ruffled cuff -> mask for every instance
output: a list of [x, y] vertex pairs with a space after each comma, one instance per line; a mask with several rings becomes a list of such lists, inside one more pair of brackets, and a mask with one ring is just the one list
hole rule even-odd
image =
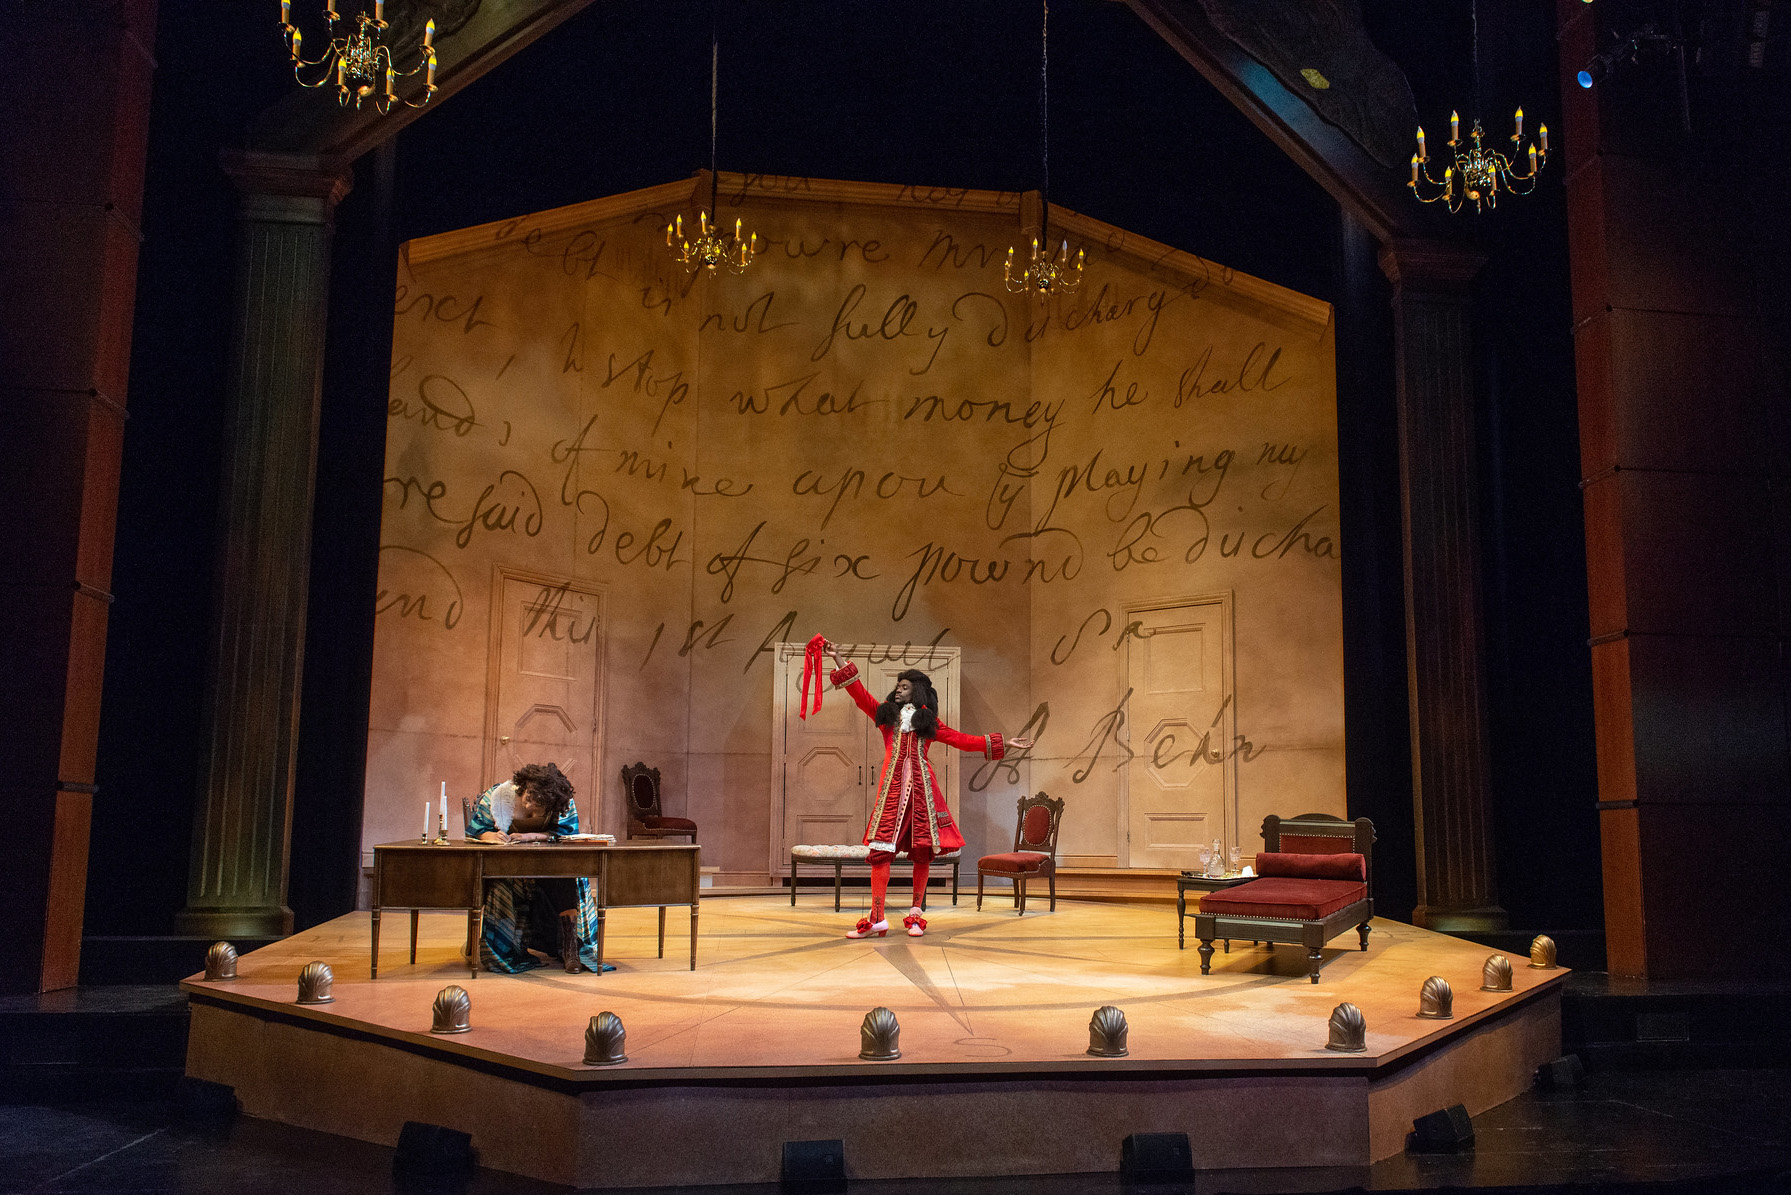
[[1003, 759], [1005, 752], [1005, 744], [1004, 737], [999, 731], [985, 735], [985, 758], [992, 761]]
[[831, 683], [835, 688], [843, 687], [858, 679], [859, 673], [855, 662], [849, 660], [843, 667], [832, 670], [830, 674]]

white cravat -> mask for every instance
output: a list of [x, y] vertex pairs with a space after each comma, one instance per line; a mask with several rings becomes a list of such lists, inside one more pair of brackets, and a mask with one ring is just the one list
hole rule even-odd
[[899, 727], [900, 732], [913, 732], [912, 721], [916, 708], [913, 704], [907, 704], [902, 708]]

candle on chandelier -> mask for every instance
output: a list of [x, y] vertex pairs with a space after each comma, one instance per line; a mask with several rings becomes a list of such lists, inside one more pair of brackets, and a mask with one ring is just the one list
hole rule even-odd
[[426, 22], [423, 44], [423, 49], [426, 51], [433, 48], [433, 39], [435, 32], [435, 23], [433, 17]]
[[291, 41], [291, 47], [292, 55], [295, 61], [299, 60], [301, 55], [302, 31], [296, 28], [292, 28]]
[[383, 24], [384, 22], [383, 16], [384, 0], [374, 0], [374, 18], [375, 22]]
[[1415, 160], [1421, 161], [1426, 159], [1425, 133], [1421, 126], [1417, 129], [1417, 143], [1418, 151]]
[[326, 16], [333, 21], [338, 15], [336, 5], [336, 0], [326, 0], [325, 7]]
[[742, 229], [742, 219], [737, 217], [734, 232], [734, 239], [737, 241], [741, 239]]
[[1515, 118], [1516, 126], [1514, 134], [1520, 138], [1522, 134], [1524, 114], [1521, 105], [1516, 110]]
[[[396, 73], [393, 68], [388, 67], [385, 80], [385, 95], [388, 100], [396, 99], [395, 86], [395, 81]], [[444, 804], [445, 802], [445, 792], [444, 794]]]
[[1459, 118], [1458, 113], [1452, 110], [1451, 117], [1451, 144], [1459, 140]]
[[1411, 159], [1411, 182], [1414, 186], [1419, 181], [1420, 161], [1418, 154], [1414, 154]]
[[1531, 145], [1528, 150], [1529, 171], [1534, 174], [1537, 168], [1537, 146]]
[[426, 86], [432, 88], [435, 86], [434, 81], [437, 64], [437, 59], [435, 54], [432, 50], [428, 55], [426, 61]]
[[1539, 126], [1539, 131], [1541, 150], [1545, 155], [1548, 150], [1548, 130], [1545, 123]]
[[341, 88], [345, 86], [346, 61], [343, 57], [337, 56], [336, 81], [337, 86]]
[[281, 20], [283, 25], [290, 26], [290, 6], [291, 0], [281, 0]]
[[757, 251], [757, 238], [756, 232], [750, 235], [749, 250], [751, 254], [756, 255]]
[[1085, 257], [1085, 248], [1079, 248], [1075, 264], [1075, 268], [1079, 271], [1082, 269]]

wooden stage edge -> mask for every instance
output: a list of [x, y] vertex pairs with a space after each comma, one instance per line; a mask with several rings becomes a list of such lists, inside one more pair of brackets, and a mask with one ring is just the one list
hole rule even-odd
[[[783, 1141], [841, 1138], [851, 1178], [925, 1178], [1113, 1172], [1124, 1137], [1135, 1132], [1187, 1132], [1198, 1168], [1362, 1166], [1400, 1151], [1414, 1117], [1460, 1102], [1475, 1115], [1524, 1091], [1538, 1065], [1560, 1054], [1560, 970], [1536, 970], [1515, 959], [1513, 992], [1479, 991], [1486, 948], [1400, 923], [1376, 920], [1368, 952], [1356, 951], [1353, 931], [1336, 941], [1317, 986], [1305, 980], [1303, 949], [1234, 943], [1203, 977], [1195, 949], [1177, 950], [1173, 909], [1060, 899], [1056, 914], [1032, 903], [1022, 919], [1004, 901], [930, 908], [927, 936], [849, 942], [839, 936], [859, 911], [832, 912], [831, 891], [789, 905], [787, 895], [705, 899], [696, 971], [680, 948], [658, 958], [655, 910], [611, 913], [612, 973], [569, 975], [556, 968], [466, 979], [463, 915], [424, 914], [416, 964], [387, 936], [378, 981], [368, 979], [369, 916], [355, 913], [244, 956], [234, 982], [184, 981], [193, 1006], [187, 1073], [234, 1087], [248, 1114], [390, 1146], [407, 1120], [468, 1131], [483, 1165], [573, 1187], [614, 1188], [777, 1182]], [[586, 1023], [601, 1010], [624, 1020], [628, 1062], [604, 1068], [582, 1064]], [[1087, 1056], [1089, 1016], [1102, 1004], [1118, 1005], [1129, 1019], [1129, 1057]], [[860, 1061], [859, 1022], [881, 1004], [901, 1022], [900, 1060]], [[472, 994], [472, 1031], [452, 1036], [429, 1033], [434, 996], [450, 983]], [[1365, 1054], [1325, 1050], [1330, 1011], [1343, 1000], [1361, 1007], [1368, 1029]], [[296, 974], [315, 958], [335, 970], [332, 1004], [296, 1005]], [[1419, 988], [1433, 974], [1454, 986], [1454, 1020], [1416, 1018]], [[666, 929], [677, 947], [682, 917], [673, 909]]]

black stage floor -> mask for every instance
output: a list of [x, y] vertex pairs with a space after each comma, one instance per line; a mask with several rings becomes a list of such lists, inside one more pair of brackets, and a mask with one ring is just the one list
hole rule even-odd
[[[1767, 1192], [1791, 1190], [1791, 1070], [1674, 1070], [1595, 1072], [1583, 1090], [1559, 1094], [1530, 1093], [1475, 1118], [1476, 1144], [1471, 1153], [1395, 1157], [1366, 1168], [1199, 1172], [1191, 1192], [1407, 1190], [1595, 1185], [1604, 1190]], [[355, 1195], [391, 1191], [466, 1192], [470, 1195], [544, 1195], [562, 1188], [498, 1172], [480, 1171], [463, 1182], [395, 1180], [388, 1149], [245, 1117], [218, 1131], [178, 1126], [166, 1103], [0, 1106], [0, 1192], [162, 1195]], [[1098, 1195], [1123, 1190], [1117, 1173], [1017, 1179], [852, 1182], [852, 1195]], [[690, 1195], [769, 1195], [776, 1186], [692, 1188]], [[1180, 1185], [1150, 1187], [1152, 1192], [1191, 1191]]]

